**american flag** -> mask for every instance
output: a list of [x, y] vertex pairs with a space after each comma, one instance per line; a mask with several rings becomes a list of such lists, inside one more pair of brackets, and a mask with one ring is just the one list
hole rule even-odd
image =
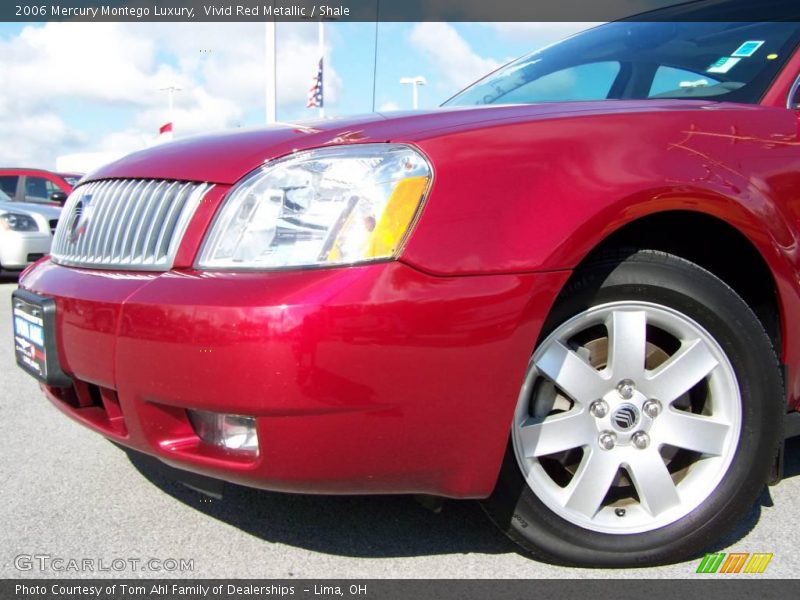
[[323, 59], [321, 58], [319, 62], [318, 71], [314, 79], [313, 84], [309, 91], [307, 106], [309, 108], [317, 107], [321, 108], [324, 106], [323, 99]]

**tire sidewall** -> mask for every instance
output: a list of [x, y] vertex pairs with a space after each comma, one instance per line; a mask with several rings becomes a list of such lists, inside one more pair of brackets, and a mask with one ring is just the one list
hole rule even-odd
[[733, 460], [720, 483], [708, 497], [689, 514], [666, 526], [643, 533], [616, 535], [583, 529], [556, 515], [533, 492], [524, 481], [510, 443], [495, 492], [484, 504], [491, 517], [514, 539], [536, 555], [552, 562], [597, 566], [644, 565], [671, 561], [695, 555], [717, 542], [752, 505], [763, 486], [779, 440], [782, 388], [774, 350], [756, 317], [739, 297], [719, 279], [687, 261], [659, 253], [640, 252], [618, 264], [604, 265], [576, 273], [559, 297], [541, 332], [540, 342], [562, 323], [593, 306], [617, 301], [644, 301], [662, 305], [678, 311], [700, 324], [719, 344], [733, 367], [742, 399], [742, 425]]

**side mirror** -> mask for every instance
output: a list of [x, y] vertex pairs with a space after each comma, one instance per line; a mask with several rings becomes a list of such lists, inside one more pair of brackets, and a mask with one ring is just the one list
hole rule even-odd
[[57, 191], [50, 194], [50, 201], [57, 203], [63, 206], [67, 198], [67, 194], [62, 191]]

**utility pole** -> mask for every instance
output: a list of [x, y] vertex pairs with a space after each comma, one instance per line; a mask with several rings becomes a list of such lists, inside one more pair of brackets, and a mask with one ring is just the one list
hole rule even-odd
[[404, 77], [400, 79], [400, 84], [411, 85], [412, 87], [412, 105], [414, 110], [418, 109], [418, 86], [424, 85], [428, 84], [426, 80], [423, 76], [418, 76], [414, 77]]

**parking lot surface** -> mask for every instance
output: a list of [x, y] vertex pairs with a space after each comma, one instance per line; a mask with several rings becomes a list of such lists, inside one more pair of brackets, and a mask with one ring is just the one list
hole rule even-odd
[[[429, 512], [407, 496], [346, 497], [285, 495], [227, 486], [222, 500], [212, 500], [170, 480], [144, 462], [130, 459], [127, 454], [100, 436], [67, 419], [42, 396], [35, 381], [14, 364], [9, 295], [16, 286], [14, 278], [4, 278], [0, 286], [0, 388], [0, 515], [3, 525], [0, 548], [0, 577], [55, 577], [342, 578], [694, 578], [699, 560], [659, 568], [612, 570], [571, 569], [544, 564], [526, 558], [491, 525], [475, 502], [447, 501], [441, 514]], [[719, 550], [727, 552], [767, 552], [775, 554], [763, 577], [795, 578], [799, 570], [800, 444], [796, 438], [789, 443], [785, 481], [763, 493], [760, 501]], [[191, 568], [164, 571], [175, 564], [167, 561], [191, 561]], [[93, 568], [69, 569], [72, 559]]]

